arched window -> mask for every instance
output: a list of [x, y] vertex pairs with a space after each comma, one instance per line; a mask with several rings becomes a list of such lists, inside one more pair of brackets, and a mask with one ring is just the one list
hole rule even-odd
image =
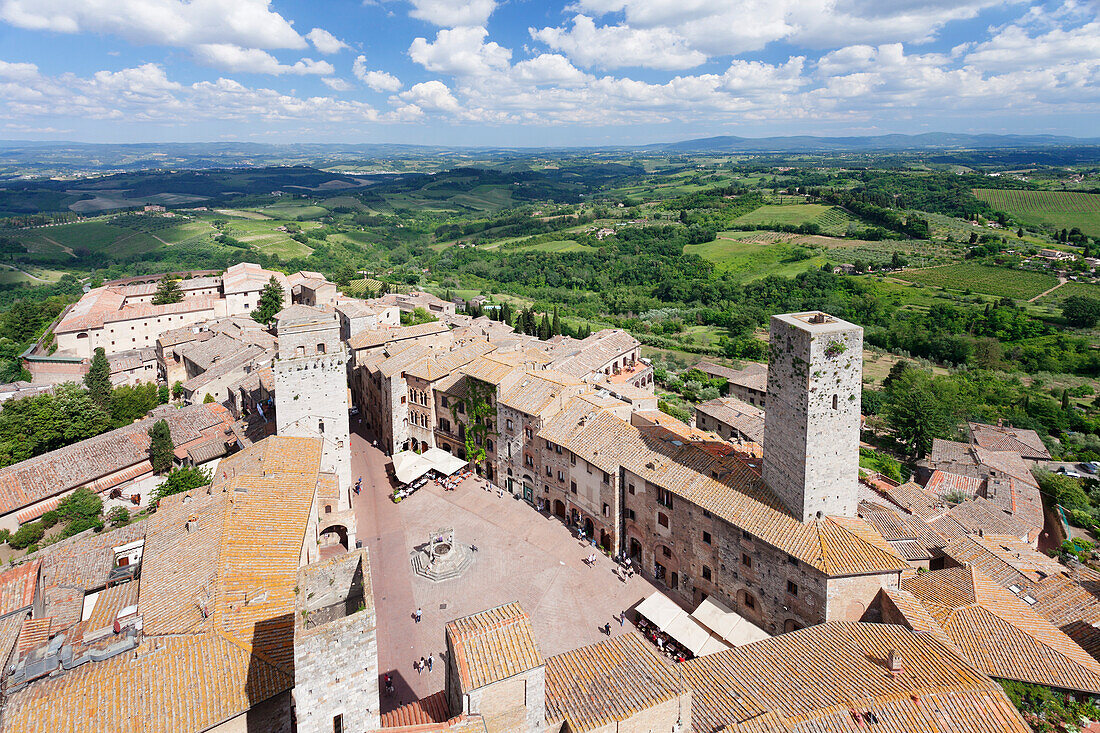
[[316, 347], [316, 350], [318, 354], [322, 354], [326, 353], [326, 348], [324, 343], [318, 343]]
[[834, 394], [832, 397], [832, 409], [836, 410], [837, 408], [838, 410], [838, 395]]

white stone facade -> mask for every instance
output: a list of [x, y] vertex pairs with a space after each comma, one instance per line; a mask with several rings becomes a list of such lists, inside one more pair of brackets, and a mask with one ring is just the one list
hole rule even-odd
[[823, 516], [855, 516], [857, 511], [858, 456], [861, 396], [863, 330], [858, 326], [820, 312], [774, 315], [771, 320], [767, 408], [765, 414], [763, 479], [796, 517], [805, 522]]

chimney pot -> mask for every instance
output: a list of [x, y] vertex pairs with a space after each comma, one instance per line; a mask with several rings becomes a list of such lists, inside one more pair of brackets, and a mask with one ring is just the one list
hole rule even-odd
[[902, 659], [900, 653], [895, 649], [891, 649], [888, 654], [887, 659], [887, 668], [893, 678], [898, 677], [904, 670]]

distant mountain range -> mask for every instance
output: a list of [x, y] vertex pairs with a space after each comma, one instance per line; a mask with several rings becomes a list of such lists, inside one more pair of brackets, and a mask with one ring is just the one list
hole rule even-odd
[[802, 152], [836, 152], [940, 150], [1100, 146], [1100, 138], [1083, 138], [1049, 135], [1017, 135], [938, 133], [924, 133], [915, 135], [891, 134], [872, 136], [826, 137], [812, 136], [795, 136], [752, 138], [732, 136], [720, 136], [644, 146], [645, 148], [675, 152], [779, 152], [783, 153]]

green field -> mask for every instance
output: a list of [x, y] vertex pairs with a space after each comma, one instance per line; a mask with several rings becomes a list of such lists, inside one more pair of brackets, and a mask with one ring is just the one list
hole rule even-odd
[[972, 263], [961, 263], [953, 265], [915, 270], [908, 270], [895, 275], [898, 279], [955, 290], [970, 291], [1001, 297], [1008, 297], [1016, 299], [1027, 299], [1035, 296], [1059, 283], [1055, 276], [1042, 273], [1014, 270]]
[[265, 207], [259, 211], [266, 215], [274, 218], [289, 219], [295, 219], [300, 218], [311, 219], [323, 216], [329, 213], [328, 209], [316, 205], [305, 203], [288, 202], [282, 203], [282, 202], [269, 206]]
[[824, 232], [843, 234], [855, 220], [844, 211], [836, 207], [819, 204], [793, 203], [789, 204], [766, 204], [734, 220], [738, 224], [761, 226], [773, 225], [782, 226], [798, 226], [811, 223], [818, 224]]
[[1063, 284], [1052, 292], [1035, 301], [1043, 305], [1060, 306], [1063, 301], [1072, 296], [1083, 296], [1100, 300], [1100, 284], [1070, 281]]
[[796, 259], [800, 254], [810, 250], [785, 242], [764, 244], [720, 238], [710, 242], [685, 246], [684, 253], [698, 255], [714, 263], [717, 269], [728, 272], [743, 283], [770, 275], [793, 276], [821, 266], [825, 261], [825, 256], [816, 255], [803, 259]]
[[528, 246], [521, 246], [512, 248], [512, 251], [529, 251], [554, 252], [595, 251], [594, 248], [584, 245], [572, 240], [553, 240], [555, 241], [543, 242]]
[[25, 230], [16, 231], [10, 236], [21, 241], [30, 253], [43, 255], [43, 260], [63, 262], [79, 251], [92, 253], [110, 250], [113, 254], [130, 255], [151, 252], [164, 244], [147, 233], [112, 225], [101, 220]]
[[975, 189], [974, 195], [998, 210], [1012, 214], [1029, 224], [1059, 228], [1070, 228], [1077, 227], [1086, 234], [1100, 237], [1100, 194], [1059, 191], [1038, 191]]

